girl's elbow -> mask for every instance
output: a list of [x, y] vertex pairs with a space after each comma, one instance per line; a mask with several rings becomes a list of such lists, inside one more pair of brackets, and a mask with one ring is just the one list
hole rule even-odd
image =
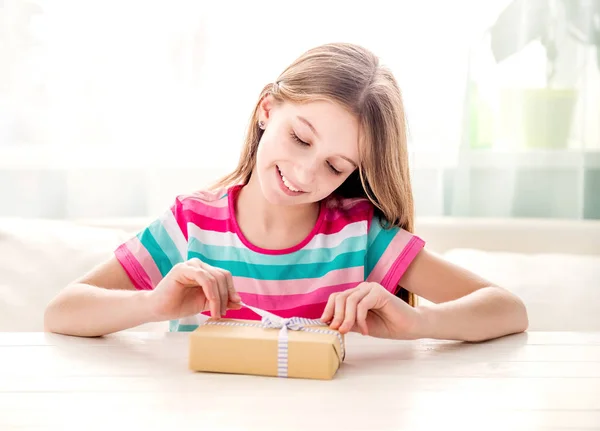
[[520, 325], [518, 329], [519, 329], [519, 332], [525, 332], [529, 327], [529, 319], [527, 309], [524, 303], [521, 299], [517, 297], [518, 305], [517, 304]]
[[47, 304], [44, 310], [43, 317], [43, 328], [44, 332], [59, 333], [63, 333], [61, 326], [61, 322], [64, 318], [64, 310], [65, 308], [64, 303], [63, 292], [61, 292], [50, 300]]
[[53, 299], [46, 305], [43, 316], [43, 328], [44, 332], [57, 332], [56, 323], [56, 301], [57, 300]]
[[527, 309], [525, 304], [521, 298], [513, 293], [503, 288], [503, 294], [507, 297], [509, 305], [509, 311], [510, 319], [514, 325], [513, 329], [514, 333], [518, 333], [525, 332], [529, 327], [529, 319]]

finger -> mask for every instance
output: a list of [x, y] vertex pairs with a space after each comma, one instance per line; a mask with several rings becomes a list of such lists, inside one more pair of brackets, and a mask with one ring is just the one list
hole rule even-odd
[[202, 268], [193, 268], [196, 275], [196, 279], [201, 287], [209, 303], [209, 309], [212, 317], [219, 318], [221, 317], [220, 308], [220, 295], [217, 281], [214, 276], [204, 269]]
[[224, 274], [226, 279], [226, 283], [228, 294], [229, 301], [233, 303], [237, 303], [241, 302], [241, 298], [236, 290], [234, 286], [233, 279], [233, 278], [230, 272], [226, 270], [221, 270]]
[[346, 291], [338, 294], [335, 299], [335, 307], [333, 315], [333, 318], [331, 322], [330, 327], [334, 329], [338, 329], [344, 319], [345, 313], [345, 304], [348, 296], [355, 290], [353, 289]]
[[167, 274], [167, 277], [171, 277], [178, 283], [184, 286], [200, 286], [196, 278], [195, 271], [197, 267], [192, 264], [188, 261], [189, 262], [181, 262], [175, 265], [172, 271]]
[[229, 302], [227, 308], [229, 309], [238, 310], [242, 308], [242, 307], [241, 303], [237, 302]]
[[230, 272], [220, 268], [215, 269], [220, 273], [220, 290], [222, 289], [223, 294], [222, 299], [222, 314], [226, 313], [227, 309], [241, 309], [241, 298], [235, 289], [233, 282], [233, 278]]
[[[199, 287], [202, 291], [213, 317], [218, 317], [219, 313], [219, 296], [217, 291], [216, 280], [202, 268], [199, 266], [199, 259], [197, 262], [189, 261], [184, 264], [178, 264], [175, 274], [177, 278], [177, 282], [185, 286], [195, 287]], [[204, 311], [204, 306], [202, 308]]]
[[199, 258], [195, 257], [187, 260], [186, 263], [189, 266], [202, 267], [203, 263]]
[[368, 312], [376, 305], [377, 299], [377, 293], [374, 289], [370, 289], [368, 292], [357, 305], [356, 318], [356, 323], [362, 335], [368, 335], [368, 331], [367, 318]]
[[335, 306], [335, 300], [339, 293], [334, 293], [329, 296], [328, 301], [326, 305], [320, 320], [325, 323], [329, 323], [333, 317]]
[[192, 258], [187, 261], [191, 265], [203, 268], [214, 276], [218, 283], [220, 298], [221, 310], [221, 314], [225, 314], [227, 309], [228, 308], [237, 309], [241, 309], [241, 298], [234, 287], [232, 276], [230, 272], [221, 268], [214, 267], [203, 262], [197, 258]]
[[220, 269], [212, 267], [204, 268], [209, 273], [216, 279], [217, 285], [220, 301], [220, 312], [221, 316], [226, 314], [228, 301], [228, 291], [226, 277]]
[[356, 322], [357, 314], [357, 307], [361, 300], [369, 293], [370, 289], [365, 288], [358, 289], [347, 297], [345, 305], [345, 314], [344, 319], [342, 323], [339, 328], [340, 332], [345, 333], [351, 330]]

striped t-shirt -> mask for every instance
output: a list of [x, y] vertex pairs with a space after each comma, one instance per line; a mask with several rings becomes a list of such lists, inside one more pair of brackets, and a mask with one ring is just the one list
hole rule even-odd
[[[391, 293], [396, 293], [401, 276], [424, 245], [423, 240], [403, 229], [397, 228], [386, 229], [381, 226], [371, 203], [365, 199], [349, 199], [330, 197], [321, 202], [318, 219], [309, 235], [300, 243], [288, 249], [270, 250], [256, 247], [245, 238], [236, 221], [234, 207], [241, 184], [216, 191], [202, 191], [189, 195], [178, 196], [172, 206], [160, 217], [116, 249], [115, 254], [137, 289], [149, 290], [154, 288], [175, 264], [195, 257], [208, 264], [231, 272], [235, 288], [244, 303], [263, 309], [283, 317], [302, 317], [316, 319], [320, 317], [331, 294], [352, 288], [364, 281], [378, 282]], [[192, 331], [209, 315], [209, 311], [170, 322], [170, 331]], [[239, 310], [228, 310], [225, 318], [260, 319], [258, 315], [246, 307]]]

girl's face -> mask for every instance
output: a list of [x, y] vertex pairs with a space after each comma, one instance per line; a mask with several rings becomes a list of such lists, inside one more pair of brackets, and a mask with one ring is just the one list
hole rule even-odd
[[258, 147], [255, 171], [265, 198], [272, 204], [281, 205], [291, 205], [311, 203], [324, 199], [339, 187], [357, 167], [359, 162], [359, 125], [356, 118], [339, 105], [328, 101], [316, 101], [303, 104], [277, 103], [268, 95], [260, 104], [259, 119], [265, 123], [265, 129]]

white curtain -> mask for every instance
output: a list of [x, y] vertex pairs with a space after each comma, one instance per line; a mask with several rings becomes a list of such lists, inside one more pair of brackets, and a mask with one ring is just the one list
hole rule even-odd
[[468, 81], [465, 98], [462, 139], [457, 164], [447, 171], [447, 214], [461, 216], [585, 218], [600, 218], [600, 56], [596, 45], [600, 45], [600, 0], [511, 0], [481, 37], [473, 42], [470, 49]]
[[[245, 2], [151, 1], [48, 1], [4, 0], [0, 2], [0, 216], [70, 218], [152, 216], [161, 212], [176, 194], [192, 191], [226, 173], [235, 165], [249, 117], [261, 87], [272, 80], [303, 51], [321, 43], [343, 41], [359, 43], [373, 50], [395, 72], [404, 94], [410, 130], [411, 163], [418, 215], [515, 215], [505, 209], [489, 210], [499, 202], [489, 190], [477, 201], [471, 186], [484, 184], [463, 166], [475, 155], [465, 151], [466, 116], [474, 74], [474, 47], [509, 1], [505, 0], [481, 1], [305, 1], [301, 3], [266, 1]], [[483, 169], [497, 160], [491, 149], [484, 157]]]

